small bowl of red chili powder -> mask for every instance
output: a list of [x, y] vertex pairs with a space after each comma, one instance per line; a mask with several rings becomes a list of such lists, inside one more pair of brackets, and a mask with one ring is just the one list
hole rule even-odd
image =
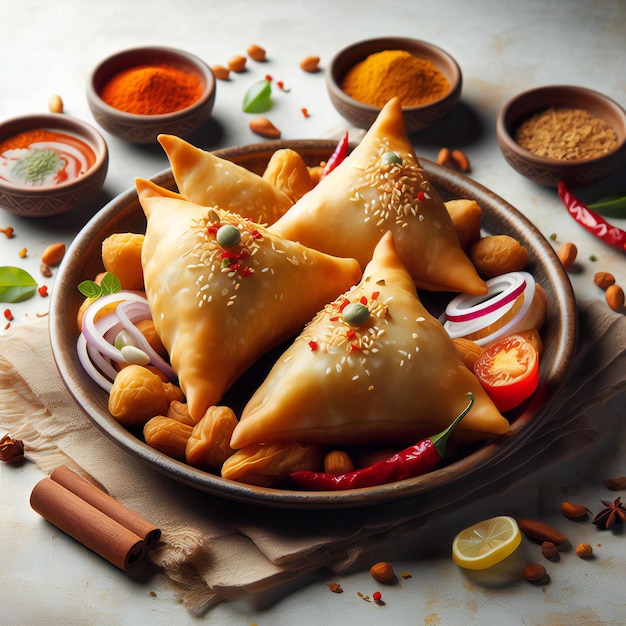
[[560, 179], [573, 186], [590, 184], [606, 177], [626, 159], [626, 112], [617, 102], [599, 92], [579, 86], [556, 85], [541, 87], [522, 92], [508, 101], [500, 112], [497, 122], [497, 136], [502, 153], [508, 163], [517, 171], [537, 184], [547, 187], [556, 187]]
[[0, 122], [0, 207], [16, 215], [41, 218], [58, 215], [85, 206], [102, 188], [108, 168], [108, 150], [105, 140], [97, 130], [81, 120], [57, 113], [27, 115]]
[[343, 117], [359, 128], [368, 129], [375, 120], [383, 106], [393, 97], [398, 97], [402, 106], [404, 126], [407, 132], [419, 131], [437, 124], [451, 112], [460, 99], [462, 87], [462, 73], [456, 61], [446, 52], [437, 46], [421, 40], [401, 37], [382, 37], [353, 43], [338, 52], [331, 60], [326, 80], [329, 96], [334, 106]]
[[142, 47], [119, 52], [105, 59], [94, 69], [87, 87], [87, 99], [92, 114], [99, 125], [112, 134], [134, 143], [143, 144], [156, 143], [157, 136], [162, 133], [185, 137], [206, 123], [212, 112], [216, 92], [215, 77], [207, 64], [195, 56], [184, 51], [166, 47]]

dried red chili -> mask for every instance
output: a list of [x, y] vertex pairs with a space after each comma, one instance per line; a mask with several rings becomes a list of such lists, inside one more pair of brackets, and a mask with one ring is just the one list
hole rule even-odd
[[559, 181], [558, 186], [558, 194], [571, 216], [582, 226], [589, 232], [598, 238], [616, 249], [626, 252], [626, 231], [612, 225], [598, 214], [585, 205], [571, 193], [567, 186], [563, 181]]
[[405, 449], [384, 460], [354, 471], [342, 474], [333, 474], [324, 472], [302, 471], [294, 472], [289, 476], [300, 486], [308, 489], [319, 490], [341, 490], [368, 487], [402, 480], [424, 474], [434, 469], [445, 456], [447, 440], [454, 429], [470, 410], [474, 401], [474, 395], [468, 391], [469, 402], [467, 406], [444, 431], [432, 437], [424, 439], [416, 444]]
[[336, 147], [333, 153], [325, 165], [322, 171], [321, 178], [327, 175], [339, 165], [346, 157], [348, 153], [349, 143], [348, 131], [346, 132]]

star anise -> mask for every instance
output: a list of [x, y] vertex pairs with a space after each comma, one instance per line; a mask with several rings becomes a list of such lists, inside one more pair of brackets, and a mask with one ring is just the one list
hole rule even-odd
[[592, 520], [595, 525], [601, 528], [608, 529], [612, 527], [617, 522], [622, 521], [626, 521], [626, 510], [621, 502], [621, 497], [617, 497], [613, 502], [601, 500], [601, 502], [606, 508], [602, 509]]

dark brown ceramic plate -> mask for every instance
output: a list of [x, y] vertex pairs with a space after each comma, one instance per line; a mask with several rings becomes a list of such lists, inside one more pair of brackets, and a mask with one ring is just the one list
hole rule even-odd
[[[315, 493], [282, 489], [263, 488], [229, 481], [174, 460], [151, 448], [111, 417], [107, 409], [107, 394], [92, 381], [79, 364], [76, 351], [77, 331], [76, 314], [83, 299], [76, 287], [82, 280], [91, 279], [101, 270], [101, 241], [114, 232], [144, 232], [145, 220], [134, 189], [124, 193], [105, 206], [81, 231], [68, 251], [58, 274], [50, 308], [50, 332], [54, 357], [63, 380], [76, 402], [101, 431], [125, 450], [161, 473], [199, 490], [229, 499], [261, 506], [320, 509], [362, 507], [418, 497], [434, 490], [445, 490], [447, 482], [472, 481], [472, 492], [481, 490], [471, 473], [506, 454], [508, 449], [515, 446], [531, 423], [533, 430], [537, 425], [536, 412], [564, 378], [575, 349], [577, 330], [575, 300], [569, 280], [550, 245], [529, 221], [511, 206], [488, 190], [462, 175], [426, 160], [421, 160], [433, 183], [445, 198], [473, 198], [483, 207], [483, 228], [488, 233], [513, 235], [529, 249], [529, 269], [544, 288], [548, 299], [548, 316], [543, 332], [545, 352], [542, 358], [540, 388], [528, 404], [515, 415], [509, 432], [427, 475], [387, 485], [349, 491]], [[328, 158], [336, 144], [330, 141], [303, 141], [271, 142], [217, 151], [219, 156], [232, 160], [254, 171], [261, 172], [276, 148], [290, 147], [298, 152], [312, 165]], [[155, 176], [155, 183], [174, 189], [173, 173], [169, 170]]]

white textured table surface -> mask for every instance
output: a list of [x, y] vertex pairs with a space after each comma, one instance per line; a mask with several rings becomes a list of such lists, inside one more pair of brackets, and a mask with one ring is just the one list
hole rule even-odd
[[[434, 159], [440, 146], [462, 147], [473, 165], [471, 176], [526, 214], [546, 236], [556, 234], [558, 242], [573, 241], [579, 248], [579, 265], [571, 280], [579, 299], [602, 298], [592, 280], [595, 270], [611, 271], [626, 286], [626, 259], [584, 232], [565, 212], [554, 191], [537, 187], [509, 168], [496, 145], [495, 117], [506, 100], [527, 87], [566, 82], [596, 89], [626, 105], [626, 4], [618, 0], [554, 2], [493, 0], [316, 1], [231, 2], [141, 0], [92, 3], [69, 0], [53, 2], [0, 0], [0, 33], [4, 51], [0, 58], [0, 120], [28, 113], [46, 111], [49, 97], [57, 92], [63, 97], [66, 113], [93, 122], [86, 103], [85, 86], [91, 68], [102, 58], [122, 48], [156, 44], [184, 48], [211, 63], [223, 63], [255, 42], [268, 50], [269, 63], [219, 85], [212, 123], [193, 142], [208, 149], [256, 142], [239, 107], [244, 91], [267, 72], [291, 87], [269, 114], [287, 139], [335, 137], [348, 127], [326, 97], [324, 72], [311, 76], [298, 70], [298, 61], [309, 54], [320, 55], [322, 69], [339, 48], [359, 39], [387, 35], [410, 36], [428, 40], [451, 52], [465, 74], [462, 105], [443, 125], [414, 137], [417, 154]], [[0, 466], [0, 538], [0, 624], [132, 624], [139, 623], [302, 624], [334, 621], [344, 624], [563, 624], [617, 624], [626, 621], [623, 579], [626, 539], [615, 532], [593, 535], [598, 557], [590, 563], [569, 554], [551, 568], [552, 582], [542, 589], [523, 582], [497, 590], [474, 584], [452, 563], [447, 546], [436, 546], [436, 529], [428, 528], [418, 545], [404, 545], [379, 556], [413, 575], [395, 587], [383, 588], [385, 607], [362, 601], [356, 593], [371, 594], [377, 587], [366, 571], [337, 579], [321, 575], [303, 589], [267, 595], [270, 607], [259, 612], [245, 605], [220, 605], [200, 620], [191, 618], [169, 591], [122, 574], [44, 522], [28, 505], [29, 493], [43, 474], [28, 464], [18, 467]], [[468, 522], [522, 503], [543, 513], [543, 519], [563, 525], [557, 505], [566, 498], [594, 504], [608, 495], [598, 478], [626, 474], [625, 448], [609, 436], [573, 461], [521, 479], [513, 491], [437, 522], [444, 528], [462, 529]], [[18, 265], [38, 276], [39, 256], [48, 243], [69, 242], [87, 220], [111, 198], [132, 186], [135, 177], [150, 177], [168, 166], [161, 149], [132, 146], [103, 132], [110, 149], [110, 166], [102, 197], [80, 214], [40, 222], [17, 218], [0, 208], [0, 228], [13, 226], [16, 236], [9, 240], [0, 234], [0, 265]], [[39, 297], [12, 307], [16, 324], [24, 324], [46, 309], [47, 301]], [[626, 166], [608, 180], [583, 192], [591, 197], [609, 189], [626, 192]], [[590, 526], [569, 525], [571, 542], [589, 540]], [[343, 595], [329, 593], [326, 582], [341, 582]], [[299, 112], [302, 106], [311, 111], [308, 120]], [[29, 253], [24, 260], [17, 253], [25, 246]]]

